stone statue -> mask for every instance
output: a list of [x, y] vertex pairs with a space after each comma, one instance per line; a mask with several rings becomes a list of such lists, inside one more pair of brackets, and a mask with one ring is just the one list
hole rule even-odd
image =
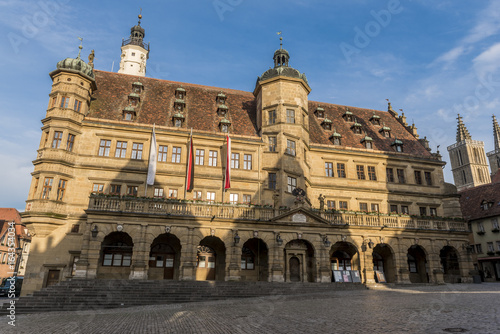
[[320, 211], [324, 211], [325, 201], [325, 195], [324, 197], [321, 193], [318, 198], [320, 205]]
[[280, 208], [279, 207], [279, 196], [280, 196], [278, 191], [275, 191], [273, 195], [274, 207], [276, 209]]
[[88, 57], [88, 62], [89, 64], [93, 64], [94, 58], [95, 58], [95, 54], [94, 50], [91, 50], [91, 52]]

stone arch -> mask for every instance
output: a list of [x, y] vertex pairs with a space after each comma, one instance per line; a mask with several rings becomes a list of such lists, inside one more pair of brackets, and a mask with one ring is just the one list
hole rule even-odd
[[199, 244], [197, 248], [197, 261], [196, 280], [212, 280], [225, 281], [226, 248], [225, 243], [218, 237], [214, 236], [207, 236], [198, 242]]
[[[307, 282], [315, 282], [317, 274], [315, 258], [315, 250], [312, 243], [310, 241], [303, 239], [294, 239], [287, 242], [284, 248], [285, 270], [284, 277], [284, 281], [290, 281], [298, 278], [298, 281]], [[298, 268], [290, 268], [291, 261], [292, 257], [298, 259], [291, 262], [295, 263], [298, 261]], [[295, 272], [292, 270], [298, 270], [298, 276], [290, 276]]]
[[429, 283], [428, 263], [428, 256], [426, 250], [421, 246], [416, 244], [409, 247], [407, 253], [407, 260], [410, 279], [411, 283]]
[[[373, 260], [374, 270], [383, 272], [387, 283], [392, 283], [396, 282], [396, 257], [393, 248], [389, 244], [385, 243], [380, 243], [375, 246], [373, 250]], [[366, 264], [367, 266], [370, 264]]]
[[260, 238], [253, 237], [249, 239], [242, 245], [241, 266], [241, 280], [246, 281], [268, 281], [269, 273], [269, 249], [266, 243]]
[[179, 279], [180, 259], [182, 246], [179, 238], [175, 234], [169, 233], [163, 233], [156, 237], [150, 245], [148, 267], [148, 279]]
[[97, 273], [97, 278], [114, 279], [128, 279], [131, 269], [131, 265], [134, 245], [132, 237], [128, 233], [115, 231], [108, 234], [104, 237], [101, 243]]
[[460, 261], [459, 252], [453, 247], [448, 245], [441, 248], [439, 256], [440, 256], [440, 262], [442, 267], [443, 273], [443, 278], [445, 283], [458, 283], [461, 281], [460, 266]]

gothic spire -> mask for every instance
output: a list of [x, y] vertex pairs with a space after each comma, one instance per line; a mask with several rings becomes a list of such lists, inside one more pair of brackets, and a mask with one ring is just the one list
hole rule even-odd
[[462, 121], [462, 118], [459, 113], [457, 118], [458, 120], [457, 134], [456, 138], [457, 142], [460, 142], [466, 139], [471, 139], [471, 137], [467, 129]]
[[493, 125], [494, 139], [495, 151], [499, 150], [500, 148], [500, 127], [494, 114], [493, 117]]

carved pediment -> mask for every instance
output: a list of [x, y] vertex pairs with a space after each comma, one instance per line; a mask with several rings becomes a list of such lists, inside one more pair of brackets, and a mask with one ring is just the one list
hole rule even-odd
[[301, 226], [322, 225], [320, 226], [329, 225], [328, 221], [322, 218], [316, 213], [304, 208], [296, 208], [278, 216], [271, 219], [271, 222], [278, 223], [296, 225]]

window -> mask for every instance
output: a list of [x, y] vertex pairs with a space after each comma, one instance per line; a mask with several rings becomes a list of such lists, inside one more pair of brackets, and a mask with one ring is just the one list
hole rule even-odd
[[275, 137], [271, 137], [267, 138], [269, 139], [269, 151], [272, 152], [276, 152], [277, 140], [277, 138]]
[[251, 250], [246, 247], [243, 247], [242, 249], [241, 262], [241, 269], [246, 270], [253, 270], [254, 268], [254, 255]]
[[243, 204], [250, 204], [251, 202], [251, 195], [247, 194], [243, 194]]
[[396, 152], [403, 152], [403, 146], [400, 144], [396, 144], [394, 145]]
[[293, 191], [296, 187], [297, 186], [297, 182], [296, 178], [292, 177], [287, 177], [287, 189], [289, 193], [293, 192]]
[[366, 179], [364, 171], [364, 166], [360, 165], [358, 165], [356, 166], [357, 174], [357, 178], [361, 180], [365, 180]]
[[181, 147], [173, 147], [172, 154], [172, 163], [180, 163], [181, 155]]
[[61, 201], [63, 200], [65, 192], [66, 186], [67, 181], [62, 179], [60, 179], [59, 182], [58, 187], [56, 200]]
[[217, 160], [218, 152], [216, 151], [209, 151], [209, 166], [213, 166], [213, 167], [217, 166]]
[[111, 184], [110, 187], [110, 195], [120, 195], [121, 193], [121, 185], [113, 184]]
[[287, 138], [287, 146], [286, 153], [291, 155], [294, 156], [296, 155], [296, 148], [295, 141], [289, 140]]
[[369, 180], [375, 181], [377, 180], [375, 167], [373, 166], [369, 166], [367, 167], [368, 171]]
[[325, 162], [325, 173], [327, 177], [331, 177], [335, 176], [333, 174], [333, 163], [329, 162]]
[[230, 196], [230, 204], [238, 204], [238, 196], [239, 198], [238, 194], [231, 193]]
[[160, 145], [159, 144], [158, 155], [158, 161], [161, 162], [166, 162], [167, 160], [167, 156], [168, 146]]
[[432, 185], [432, 179], [431, 172], [424, 172], [424, 174], [425, 180], [427, 185], [430, 186]]
[[432, 208], [431, 206], [430, 211], [430, 216], [437, 216], [437, 210], [436, 208]]
[[360, 211], [365, 212], [369, 211], [368, 210], [368, 206], [367, 203], [359, 203], [359, 207]]
[[100, 156], [104, 156], [108, 157], [109, 155], [111, 143], [111, 140], [100, 140], [100, 143], [98, 155]]
[[289, 123], [294, 124], [295, 122], [295, 110], [287, 109], [286, 112], [286, 122]]
[[397, 169], [397, 172], [398, 182], [403, 184], [407, 182], [405, 182], [405, 177], [404, 170], [402, 169]]
[[463, 161], [462, 157], [461, 152], [459, 149], [457, 152], [457, 156], [459, 161], [459, 165], [463, 165]]
[[68, 134], [67, 143], [67, 151], [72, 152], [75, 140], [75, 135], [71, 134]]
[[474, 245], [476, 246], [476, 253], [480, 254], [484, 252], [482, 250], [482, 246], [483, 245], [479, 244]]
[[467, 179], [465, 170], [462, 170], [462, 175], [464, 185], [466, 182], [467, 184]]
[[370, 149], [374, 148], [373, 147], [372, 142], [370, 141], [365, 141], [365, 148]]
[[113, 253], [109, 253], [105, 252], [103, 256], [103, 266], [111, 266], [126, 267], [130, 266], [132, 254]]
[[71, 233], [79, 233], [79, 226], [81, 225], [77, 224], [73, 224], [71, 228]]
[[126, 156], [127, 142], [121, 141], [117, 141], [115, 155], [115, 157], [120, 158], [125, 158]]
[[247, 170], [251, 170], [252, 168], [252, 155], [250, 154], [244, 154], [244, 162], [243, 169]]
[[339, 209], [342, 209], [347, 210], [348, 208], [348, 206], [347, 201], [339, 201]]
[[176, 189], [169, 189], [169, 198], [176, 199], [178, 195], [178, 190]]
[[352, 130], [355, 134], [361, 134], [361, 127], [359, 126], [354, 126], [353, 125]]
[[339, 178], [346, 178], [345, 164], [343, 163], [337, 163], [337, 173]]
[[273, 111], [268, 111], [268, 125], [275, 124], [276, 122], [276, 110], [271, 110]]
[[371, 205], [371, 211], [374, 212], [379, 212], [379, 204], [373, 203]]
[[51, 101], [50, 107], [54, 107], [56, 105], [57, 97], [53, 97]]
[[138, 187], [136, 186], [128, 186], [127, 189], [127, 196], [131, 196], [136, 197], [138, 192]]
[[478, 222], [478, 231], [481, 232], [485, 232], [484, 226], [483, 226], [482, 222]]
[[69, 97], [62, 97], [61, 99], [60, 108], [68, 108], [69, 104]]
[[42, 190], [42, 194], [41, 198], [44, 199], [49, 199], [50, 192], [52, 188], [53, 180], [53, 178], [47, 177], [44, 180], [43, 188]]
[[62, 136], [62, 131], [56, 131], [55, 130], [52, 144], [52, 148], [59, 148], [60, 144], [61, 144]]
[[408, 255], [408, 264], [409, 272], [412, 273], [417, 273], [418, 271], [417, 263], [415, 257], [409, 254]]
[[93, 183], [92, 189], [92, 193], [97, 194], [101, 194], [103, 193], [104, 185], [105, 184], [96, 183], [94, 185]]
[[239, 153], [231, 153], [231, 168], [234, 169], [239, 169]]
[[133, 113], [131, 112], [124, 112], [123, 117], [124, 120], [128, 121], [132, 121], [133, 119]]
[[162, 198], [164, 195], [164, 189], [162, 188], [154, 188], [154, 198]]
[[386, 168], [386, 176], [387, 182], [392, 183], [394, 183], [394, 176], [393, 169], [391, 168]]
[[492, 228], [493, 229], [498, 229], [500, 228], [499, 226], [498, 219], [496, 218], [492, 219], [491, 218]]
[[202, 191], [194, 191], [193, 194], [193, 199], [196, 200], [202, 200]]
[[390, 212], [393, 213], [398, 213], [398, 205], [390, 205]]
[[268, 173], [268, 188], [271, 189], [276, 189], [277, 181], [277, 174], [275, 173]]
[[420, 216], [426, 216], [427, 214], [427, 208], [425, 207], [419, 207], [419, 210]]
[[493, 252], [495, 251], [494, 248], [493, 242], [488, 242], [487, 244], [488, 252]]
[[81, 103], [82, 105], [81, 101], [79, 101], [75, 99], [74, 106], [74, 110], [78, 112], [80, 112], [81, 108]]
[[131, 158], [131, 159], [135, 159], [139, 160], [143, 158], [142, 157], [143, 144], [139, 143], [133, 143]]
[[330, 210], [335, 210], [335, 201], [333, 200], [327, 200], [327, 208]]
[[215, 192], [207, 192], [207, 196], [206, 198], [209, 203], [213, 203], [215, 200]]
[[421, 185], [422, 183], [422, 176], [420, 171], [414, 171], [415, 181], [415, 183]]
[[338, 136], [334, 137], [333, 142], [334, 145], [341, 145], [341, 141], [340, 137], [336, 137]]
[[[182, 119], [178, 118], [175, 118], [174, 123], [174, 127], [182, 127]], [[225, 132], [227, 132], [227, 128], [226, 129], [225, 131], [224, 130], [224, 129], [221, 131]], [[227, 127], [227, 124], [226, 126]]]
[[204, 165], [204, 153], [205, 151], [201, 149], [196, 149], [195, 161], [195, 165]]
[[401, 213], [404, 214], [409, 214], [409, 210], [408, 206], [404, 205], [401, 205]]

